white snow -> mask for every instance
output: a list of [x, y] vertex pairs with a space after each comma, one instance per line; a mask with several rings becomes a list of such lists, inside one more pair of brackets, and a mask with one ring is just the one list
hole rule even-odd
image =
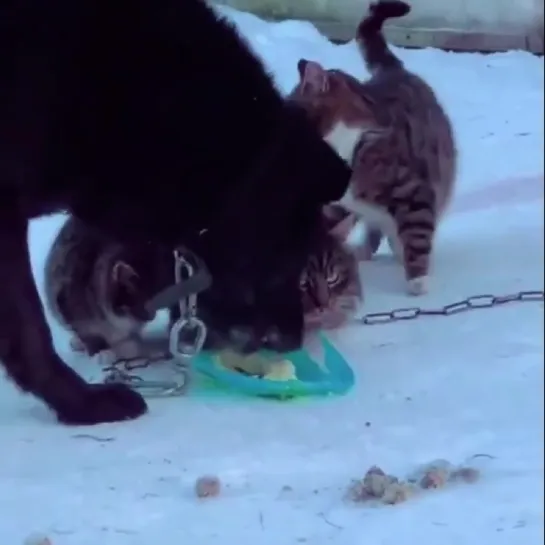
[[[357, 372], [357, 386], [345, 397], [282, 404], [270, 401], [194, 397], [152, 401], [150, 414], [136, 422], [79, 429], [60, 427], [42, 405], [4, 381], [1, 386], [0, 434], [5, 451], [0, 460], [0, 535], [5, 545], [18, 545], [33, 531], [49, 535], [54, 545], [195, 545], [253, 543], [260, 545], [322, 544], [355, 545], [539, 545], [543, 540], [543, 303], [513, 303], [500, 308], [371, 327], [353, 326], [332, 336]], [[401, 268], [386, 255], [363, 267], [366, 294], [365, 313], [417, 305], [431, 309], [481, 293], [503, 294], [543, 289], [543, 60], [522, 52], [489, 55], [445, 53], [437, 50], [397, 51], [407, 66], [429, 80], [452, 116], [458, 136], [461, 156], [458, 192], [438, 239], [429, 295], [417, 300], [404, 295]], [[311, 24], [291, 21], [271, 25], [252, 15], [224, 8], [268, 65], [284, 92], [296, 82], [296, 62], [303, 56], [363, 77], [366, 73], [354, 44], [332, 46]], [[479, 452], [496, 457], [478, 462], [484, 476], [477, 484], [452, 487], [394, 507], [369, 508], [343, 502], [344, 487], [374, 464], [402, 476], [417, 465], [439, 457], [458, 463]], [[57, 217], [33, 221], [30, 237], [34, 270], [41, 288], [43, 259], [63, 219]], [[193, 483], [202, 474], [218, 474], [225, 488], [218, 499], [199, 501], [193, 495]], [[88, 376], [96, 373], [96, 363], [74, 359], [69, 350], [67, 334], [52, 323], [59, 352]]]

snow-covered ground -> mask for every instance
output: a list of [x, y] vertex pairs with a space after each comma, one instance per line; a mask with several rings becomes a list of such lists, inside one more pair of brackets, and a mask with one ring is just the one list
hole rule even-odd
[[[334, 334], [334, 340], [357, 372], [357, 386], [345, 397], [285, 404], [243, 399], [194, 397], [152, 401], [150, 415], [135, 422], [80, 430], [59, 426], [43, 406], [2, 382], [0, 400], [0, 436], [5, 452], [0, 458], [0, 538], [7, 545], [18, 545], [33, 530], [48, 534], [55, 545], [199, 545], [253, 543], [260, 545], [310, 544], [367, 545], [539, 545], [543, 540], [543, 303], [513, 303], [500, 308], [372, 327], [354, 326]], [[489, 55], [448, 53], [430, 49], [421, 51], [396, 50], [411, 69], [424, 76], [433, 85], [454, 120], [461, 152], [458, 194], [439, 234], [430, 294], [417, 301], [422, 307], [438, 307], [482, 292], [501, 295], [543, 288], [543, 100], [544, 62], [523, 52]], [[245, 34], [287, 92], [296, 81], [296, 62], [303, 56], [363, 77], [366, 73], [354, 44], [332, 46], [311, 24], [296, 22], [270, 24], [250, 15], [224, 9]], [[484, 475], [478, 483], [447, 488], [394, 507], [370, 508], [343, 502], [344, 487], [374, 463], [399, 476], [434, 458], [447, 458], [456, 464], [479, 452], [495, 457], [478, 461]], [[414, 305], [404, 294], [401, 271], [389, 258], [380, 258], [364, 267], [367, 313]], [[30, 236], [35, 273], [40, 286], [43, 259], [62, 219], [56, 217], [33, 222]], [[197, 501], [192, 490], [196, 477], [209, 473], [219, 475], [225, 487], [220, 499]], [[67, 334], [54, 325], [58, 350], [70, 362]], [[78, 369], [90, 376], [96, 364], [78, 361]]]

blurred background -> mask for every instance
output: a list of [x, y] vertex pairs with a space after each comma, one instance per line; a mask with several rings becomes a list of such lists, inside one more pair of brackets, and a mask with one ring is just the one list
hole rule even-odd
[[[412, 13], [389, 26], [387, 33], [389, 40], [396, 45], [408, 47], [428, 47], [464, 51], [503, 51], [517, 49], [543, 54], [543, 19], [544, 13], [543, 0], [411, 0]], [[369, 0], [221, 0], [216, 3], [249, 12], [268, 20], [300, 19], [310, 21], [323, 33], [335, 41], [347, 41], [353, 38], [356, 25], [369, 4]]]

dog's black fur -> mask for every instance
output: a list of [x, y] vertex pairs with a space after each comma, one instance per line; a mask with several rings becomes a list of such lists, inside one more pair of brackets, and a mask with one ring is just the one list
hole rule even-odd
[[184, 243], [205, 260], [215, 280], [205, 299], [215, 330], [241, 326], [268, 339], [279, 337], [268, 333], [284, 331], [282, 349], [300, 346], [304, 324], [297, 282], [319, 224], [321, 204], [341, 197], [348, 185], [349, 169], [315, 133], [298, 107], [283, 101], [263, 67], [229, 25], [219, 20], [201, 0], [18, 0], [0, 5], [0, 248], [0, 359], [18, 387], [43, 399], [64, 423], [88, 424], [134, 418], [147, 411], [142, 397], [120, 385], [89, 385], [57, 356], [32, 275], [26, 238], [28, 219], [65, 209], [108, 235], [130, 242], [146, 240], [166, 247]]

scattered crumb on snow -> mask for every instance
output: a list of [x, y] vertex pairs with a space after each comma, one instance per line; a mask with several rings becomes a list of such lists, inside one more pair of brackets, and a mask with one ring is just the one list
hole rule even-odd
[[366, 473], [363, 479], [353, 481], [347, 492], [347, 497], [354, 502], [379, 503], [390, 505], [401, 503], [423, 491], [443, 488], [449, 483], [461, 482], [474, 483], [478, 480], [480, 473], [478, 468], [462, 466], [455, 467], [451, 463], [444, 460], [438, 460], [424, 465], [403, 480], [392, 475], [386, 474], [379, 466], [372, 466]]
[[220, 495], [221, 489], [221, 483], [218, 477], [212, 476], [203, 476], [198, 478], [195, 484], [195, 493], [198, 498], [207, 498], [216, 497]]

